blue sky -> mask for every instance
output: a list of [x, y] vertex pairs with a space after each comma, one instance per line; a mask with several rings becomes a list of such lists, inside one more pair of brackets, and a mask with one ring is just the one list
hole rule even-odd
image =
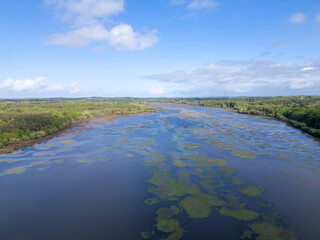
[[26, 1], [14, 0], [0, 0], [0, 98], [45, 97], [87, 97], [92, 96], [115, 97], [129, 96], [136, 97], [184, 97], [296, 95], [305, 94], [320, 95], [320, 1], [310, 0], [271, 1], [267, 0], [93, 0], [30, 0]]

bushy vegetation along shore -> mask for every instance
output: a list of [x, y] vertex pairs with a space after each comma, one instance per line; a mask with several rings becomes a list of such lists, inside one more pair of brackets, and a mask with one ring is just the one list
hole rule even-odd
[[0, 100], [0, 148], [6, 147], [6, 146], [36, 139], [55, 133], [68, 127], [74, 120], [89, 119], [95, 116], [122, 115], [133, 114], [157, 111], [158, 110], [137, 102], [130, 98], [116, 98], [114, 99], [29, 99], [7, 100]]
[[305, 132], [315, 137], [320, 138], [320, 97], [316, 96], [282, 96], [280, 97], [248, 97], [226, 98], [177, 98], [151, 99], [148, 101], [158, 102], [180, 104], [208, 107], [215, 107], [219, 108], [232, 109], [239, 113], [264, 116], [268, 116], [285, 122], [296, 128], [300, 129]]

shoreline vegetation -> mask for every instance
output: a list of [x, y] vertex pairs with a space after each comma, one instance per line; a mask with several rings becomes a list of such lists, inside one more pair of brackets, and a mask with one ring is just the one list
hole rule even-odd
[[231, 110], [241, 114], [245, 114], [270, 117], [287, 123], [293, 127], [301, 130], [317, 138], [320, 138], [320, 97], [314, 96], [286, 96], [284, 97], [239, 97], [217, 98], [118, 98], [87, 98], [71, 99], [59, 98], [37, 99], [6, 99], [0, 100], [0, 154], [10, 152], [18, 148], [32, 145], [60, 134], [67, 129], [71, 127], [76, 126], [94, 119], [99, 119], [110, 120], [116, 117], [133, 115], [152, 112], [162, 111], [146, 105], [146, 103], [159, 104], [170, 104], [209, 107]]
[[77, 126], [94, 119], [103, 120], [110, 120], [117, 117], [124, 116], [128, 116], [145, 113], [161, 111], [157, 109], [150, 107], [131, 98], [109, 98], [111, 99], [101, 98], [65, 99], [58, 98], [56, 99], [12, 99], [0, 100], [0, 153], [6, 153], [11, 152], [21, 147], [31, 146], [37, 143], [55, 136], [72, 127]]
[[151, 103], [165, 103], [194, 106], [220, 108], [223, 109], [232, 110], [240, 114], [244, 114], [268, 117], [284, 122], [311, 135], [312, 137], [320, 138], [320, 97], [316, 96], [281, 96], [279, 97], [237, 97], [215, 98], [175, 98], [147, 99], [145, 100]]

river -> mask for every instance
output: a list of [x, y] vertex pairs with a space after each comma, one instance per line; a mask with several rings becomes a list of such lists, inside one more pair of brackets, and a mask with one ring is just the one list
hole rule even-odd
[[312, 137], [283, 123], [274, 120], [237, 114], [231, 111], [209, 108], [163, 105], [160, 112], [127, 117], [120, 117], [108, 122], [94, 120], [87, 126], [76, 126], [60, 135], [31, 147], [22, 148], [12, 153], [0, 155], [0, 240], [47, 240], [66, 239], [70, 240], [141, 239], [166, 239], [170, 240], [187, 239], [229, 240], [234, 239], [320, 239], [320, 142]]

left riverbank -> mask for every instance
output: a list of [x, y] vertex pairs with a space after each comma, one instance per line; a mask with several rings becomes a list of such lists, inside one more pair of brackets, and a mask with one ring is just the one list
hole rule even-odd
[[83, 129], [93, 120], [110, 120], [117, 117], [134, 115], [159, 111], [159, 110], [138, 102], [130, 98], [125, 98], [107, 99], [103, 98], [95, 99], [16, 99], [0, 100], [0, 153], [10, 152], [21, 147], [31, 146], [42, 141], [56, 136], [73, 127], [78, 126]]

